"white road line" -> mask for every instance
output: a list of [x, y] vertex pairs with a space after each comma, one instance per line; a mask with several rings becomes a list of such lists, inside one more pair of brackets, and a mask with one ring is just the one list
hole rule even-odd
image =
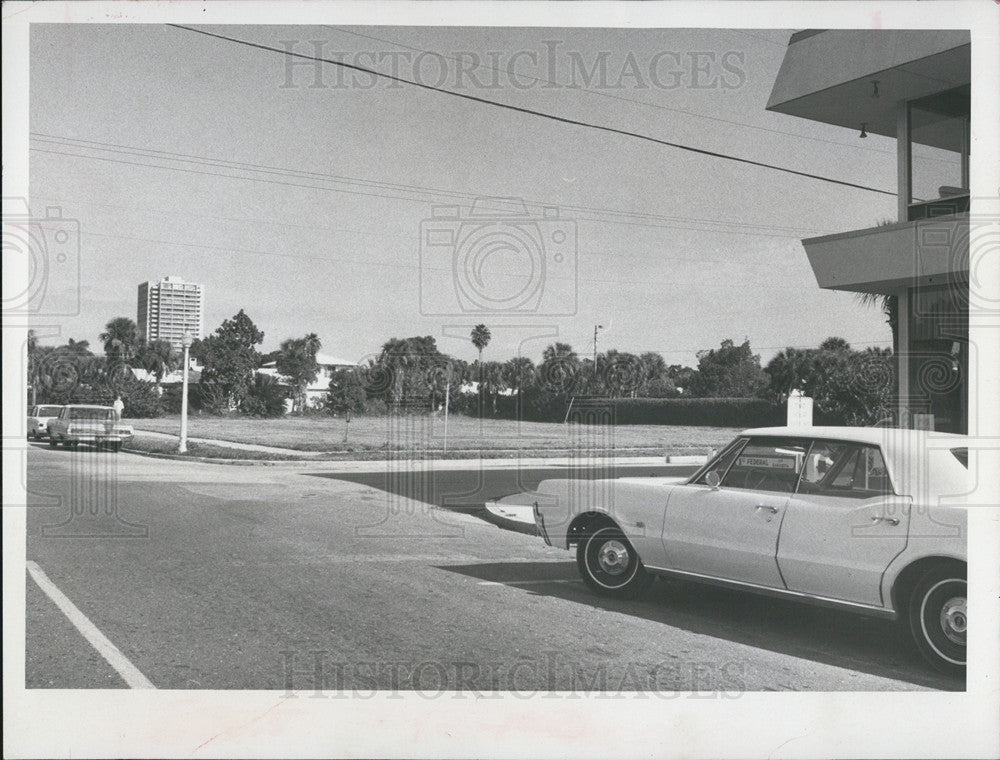
[[156, 688], [123, 654], [54, 584], [36, 562], [27, 560], [26, 564], [28, 572], [39, 587], [56, 605], [76, 628], [116, 671], [132, 689], [152, 689]]

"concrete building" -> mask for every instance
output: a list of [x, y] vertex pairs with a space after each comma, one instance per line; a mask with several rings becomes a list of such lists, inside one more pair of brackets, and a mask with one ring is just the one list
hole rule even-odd
[[970, 224], [969, 168], [970, 152], [970, 34], [966, 31], [807, 30], [792, 34], [766, 109], [849, 129], [859, 138], [873, 133], [897, 139], [897, 217], [894, 223], [801, 241], [820, 288], [876, 294], [896, 299], [897, 423], [903, 427], [918, 427], [967, 433], [969, 360], [969, 268]]
[[187, 282], [178, 277], [168, 276], [156, 282], [145, 282], [138, 286], [137, 324], [140, 332], [147, 340], [168, 340], [177, 352], [182, 350], [181, 338], [186, 332], [194, 338], [201, 338], [203, 327], [203, 287], [199, 284]]
[[[315, 355], [319, 368], [316, 380], [309, 385], [306, 390], [306, 403], [313, 408], [317, 408], [323, 405], [329, 388], [329, 384], [335, 372], [340, 369], [357, 369], [357, 363], [320, 352]], [[257, 373], [275, 378], [284, 385], [288, 384], [289, 380], [277, 370], [276, 361], [270, 361], [262, 365]], [[292, 411], [292, 403], [290, 399], [287, 405], [286, 412]]]

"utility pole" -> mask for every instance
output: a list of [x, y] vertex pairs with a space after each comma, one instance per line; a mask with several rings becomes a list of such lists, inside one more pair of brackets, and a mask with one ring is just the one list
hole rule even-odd
[[596, 324], [594, 327], [593, 348], [593, 364], [594, 376], [596, 379], [597, 373], [597, 350], [598, 330], [603, 329], [603, 325]]
[[444, 436], [443, 449], [444, 453], [447, 453], [448, 424], [450, 393], [450, 387], [452, 375], [451, 368], [451, 364], [449, 363], [446, 370], [446, 388], [445, 399], [444, 422]]

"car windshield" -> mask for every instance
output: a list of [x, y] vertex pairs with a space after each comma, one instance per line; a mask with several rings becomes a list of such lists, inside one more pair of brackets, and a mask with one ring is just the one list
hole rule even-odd
[[114, 411], [111, 409], [95, 408], [97, 409], [83, 408], [74, 408], [70, 410], [70, 419], [75, 420], [104, 421], [109, 421], [114, 419]]
[[61, 409], [59, 406], [43, 406], [38, 408], [36, 416], [43, 417], [57, 417]]

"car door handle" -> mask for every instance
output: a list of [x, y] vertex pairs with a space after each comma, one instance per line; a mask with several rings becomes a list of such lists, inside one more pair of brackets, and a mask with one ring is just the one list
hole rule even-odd
[[774, 506], [761, 504], [757, 504], [754, 510], [765, 510], [773, 514], [778, 513], [779, 509]]
[[898, 525], [900, 521], [898, 518], [883, 516], [873, 516], [871, 519], [873, 523], [885, 522], [890, 525], [894, 526]]

